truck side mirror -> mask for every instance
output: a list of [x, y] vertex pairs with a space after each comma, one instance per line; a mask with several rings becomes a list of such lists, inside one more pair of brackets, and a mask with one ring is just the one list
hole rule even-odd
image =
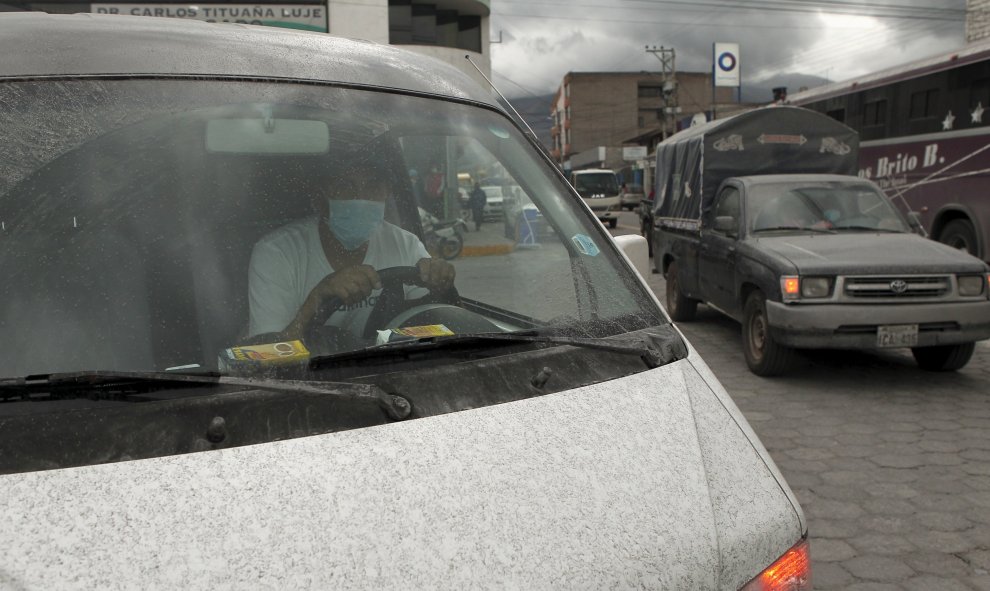
[[714, 224], [714, 230], [734, 237], [737, 233], [737, 223], [735, 218], [731, 216], [716, 216]]
[[910, 211], [907, 213], [907, 217], [910, 227], [916, 231], [920, 230], [922, 228], [922, 224], [919, 212], [915, 211]]

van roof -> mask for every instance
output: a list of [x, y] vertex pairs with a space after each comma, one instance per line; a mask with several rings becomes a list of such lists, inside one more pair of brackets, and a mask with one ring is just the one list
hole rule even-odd
[[187, 19], [91, 14], [55, 15], [38, 12], [6, 12], [0, 18], [0, 78], [127, 75], [150, 76], [201, 76], [297, 79], [393, 89], [476, 101], [500, 108], [492, 93], [450, 64], [394, 46], [344, 38], [326, 34], [282, 28], [196, 21]]

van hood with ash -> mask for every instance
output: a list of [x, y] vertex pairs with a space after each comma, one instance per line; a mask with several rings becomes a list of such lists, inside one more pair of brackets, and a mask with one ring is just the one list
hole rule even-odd
[[492, 585], [517, 588], [634, 587], [707, 589], [738, 588], [792, 546], [806, 530], [792, 494], [737, 409], [701, 361], [694, 357], [656, 369], [571, 391], [403, 423], [215, 451], [0, 477], [0, 540], [5, 550], [0, 562], [0, 587], [23, 589], [140, 585], [149, 587], [462, 588]]

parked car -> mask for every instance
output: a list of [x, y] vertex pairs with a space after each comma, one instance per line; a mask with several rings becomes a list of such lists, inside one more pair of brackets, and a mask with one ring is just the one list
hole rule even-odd
[[620, 203], [623, 209], [631, 211], [638, 209], [645, 198], [644, 190], [642, 185], [633, 183], [627, 183], [624, 187], [620, 194]]
[[485, 220], [494, 220], [500, 218], [503, 214], [504, 196], [501, 187], [483, 187], [484, 192], [486, 193], [487, 199], [484, 209], [484, 216]]
[[[484, 88], [453, 66], [403, 49], [302, 31], [139, 17], [10, 13], [0, 16], [0, 277], [0, 515], [0, 585], [13, 588], [523, 588], [810, 589], [806, 520], [790, 488], [739, 410], [702, 359], [671, 323], [640, 275], [648, 266], [642, 237], [610, 237], [544, 152]], [[507, 170], [562, 240], [523, 252], [501, 252], [443, 262], [421, 257], [422, 234], [409, 169], [423, 160], [449, 171]], [[318, 292], [310, 309], [310, 282], [333, 284], [349, 272], [354, 299]], [[429, 269], [457, 271], [452, 288], [423, 275]], [[285, 282], [258, 282], [274, 273]]]
[[504, 212], [504, 227], [505, 237], [524, 244], [534, 244], [547, 239], [553, 235], [553, 229], [547, 222], [540, 210], [524, 192], [515, 187], [516, 191], [510, 191], [510, 196], [505, 199]]
[[503, 180], [498, 178], [487, 178], [480, 181], [481, 188], [485, 193], [487, 198], [484, 210], [484, 214], [485, 220], [501, 219], [503, 216], [503, 209], [505, 193], [508, 189]]

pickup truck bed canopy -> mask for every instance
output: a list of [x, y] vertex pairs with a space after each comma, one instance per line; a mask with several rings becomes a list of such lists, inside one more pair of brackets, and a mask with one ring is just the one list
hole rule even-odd
[[827, 116], [807, 109], [789, 106], [768, 106], [690, 128], [672, 136], [657, 146], [655, 219], [661, 226], [697, 229], [702, 214], [712, 203], [719, 185], [728, 177], [768, 174], [812, 173], [856, 175], [858, 170], [858, 135], [854, 130]]

